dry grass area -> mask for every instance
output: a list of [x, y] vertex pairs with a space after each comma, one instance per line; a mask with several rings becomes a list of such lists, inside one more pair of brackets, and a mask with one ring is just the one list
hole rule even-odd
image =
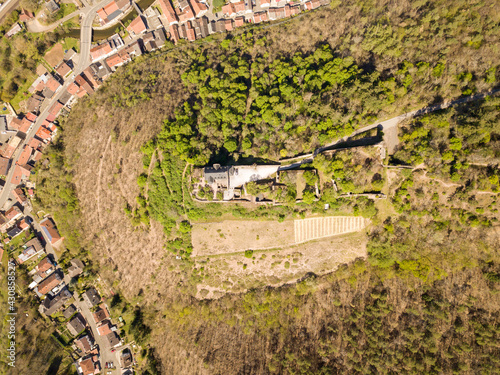
[[280, 247], [293, 244], [295, 240], [294, 235], [294, 224], [293, 220], [288, 220], [281, 223], [277, 221], [233, 220], [226, 220], [222, 222], [193, 224], [192, 232], [193, 256], [200, 256], [213, 255], [243, 251], [249, 249], [266, 249]]
[[198, 285], [198, 298], [218, 298], [229, 292], [243, 292], [250, 289], [268, 286], [276, 287], [288, 283], [295, 282], [309, 273], [320, 275], [326, 274], [336, 269], [339, 265], [350, 262], [360, 257], [366, 257], [367, 253], [366, 247], [367, 239], [365, 233], [358, 232], [309, 242], [298, 245], [287, 246], [277, 249], [254, 251], [250, 258], [246, 257], [244, 253], [234, 254], [226, 254], [222, 256], [202, 257], [197, 257], [197, 266], [205, 276], [204, 281]]
[[54, 67], [58, 65], [62, 60], [64, 56], [64, 52], [63, 47], [61, 43], [57, 43], [45, 54], [44, 58], [51, 67]]

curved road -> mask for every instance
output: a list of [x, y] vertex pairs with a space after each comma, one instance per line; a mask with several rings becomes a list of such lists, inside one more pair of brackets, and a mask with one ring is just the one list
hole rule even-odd
[[7, 0], [2, 6], [0, 9], [0, 22], [2, 22], [4, 18], [8, 16], [11, 12], [17, 8], [20, 2], [20, 0]]
[[28, 31], [34, 33], [51, 31], [53, 30], [63, 23], [85, 12], [85, 9], [80, 9], [72, 13], [53, 23], [48, 25], [44, 25], [39, 22], [37, 17], [32, 20], [27, 22], [26, 24]]

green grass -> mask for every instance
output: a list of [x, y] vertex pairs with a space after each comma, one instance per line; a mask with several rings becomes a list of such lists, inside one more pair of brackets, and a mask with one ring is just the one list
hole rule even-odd
[[75, 38], [67, 37], [62, 41], [62, 45], [64, 50], [68, 50], [72, 48], [79, 52], [79, 40]]
[[[4, 103], [0, 104], [0, 115], [10, 114], [8, 113], [10, 113], [6, 105], [7, 104], [2, 104]], [[4, 111], [3, 109], [5, 106], [6, 110]]]
[[[28, 90], [31, 85], [36, 79], [37, 78], [35, 74], [31, 73], [30, 73], [25, 83], [21, 86], [19, 88], [16, 95], [14, 97], [10, 102], [10, 103], [16, 111], [16, 112], [19, 111], [20, 107], [19, 105], [21, 101], [25, 100], [31, 96], [32, 95], [28, 93]], [[25, 92], [29, 94], [25, 95]]]

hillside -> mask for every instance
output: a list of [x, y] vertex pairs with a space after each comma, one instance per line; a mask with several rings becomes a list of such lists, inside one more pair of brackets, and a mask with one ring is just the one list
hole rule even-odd
[[[339, 153], [315, 159], [311, 166], [319, 172], [318, 182], [305, 181], [305, 190], [319, 182], [321, 197], [316, 201], [297, 203], [291, 185], [280, 193], [293, 197], [281, 206], [256, 208], [243, 205], [198, 204], [186, 191], [193, 168], [211, 162], [275, 160], [305, 153], [351, 133], [359, 127], [416, 109], [495, 88], [498, 83], [498, 3], [487, 2], [366, 2], [352, 1], [339, 2], [276, 27], [258, 28], [139, 58], [118, 70], [96, 94], [78, 103], [61, 125], [63, 134], [51, 150], [50, 167], [37, 170], [38, 205], [53, 212], [72, 252], [88, 253], [103, 278], [132, 305], [140, 304], [146, 327], [142, 343], [151, 345], [149, 372], [214, 374], [307, 373], [494, 373], [498, 371], [499, 299], [498, 155], [500, 102], [497, 96], [408, 120], [399, 127], [399, 145], [394, 155], [384, 162], [413, 168], [383, 168], [365, 154]], [[191, 224], [226, 219], [289, 220], [322, 214], [327, 203], [329, 216], [360, 215], [371, 220], [363, 235], [368, 255], [324, 275], [320, 272], [262, 283], [276, 288], [250, 290], [255, 280], [238, 271], [235, 284], [212, 300], [198, 300], [200, 285], [219, 282], [217, 264], [208, 265], [192, 256]], [[340, 197], [330, 182], [338, 178], [341, 191], [361, 193], [380, 187], [388, 199], [373, 201], [363, 197]], [[359, 173], [363, 164], [372, 172]]]

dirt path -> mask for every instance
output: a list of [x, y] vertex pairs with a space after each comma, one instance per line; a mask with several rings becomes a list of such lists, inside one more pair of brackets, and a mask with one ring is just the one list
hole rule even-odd
[[105, 155], [112, 139], [112, 135], [110, 135], [107, 142], [105, 149], [100, 159], [100, 162], [98, 170], [97, 189], [96, 188], [97, 195], [96, 193], [97, 214], [100, 226], [102, 227], [103, 225], [102, 219], [101, 217], [100, 200], [101, 176], [102, 178], [102, 168]]
[[37, 33], [42, 32], [46, 32], [54, 30], [56, 28], [63, 23], [82, 13], [82, 10], [78, 10], [76, 11], [71, 13], [59, 20], [51, 24], [47, 25], [43, 25], [38, 21], [38, 17], [28, 22], [27, 23], [27, 28], [29, 32]]
[[191, 163], [186, 163], [186, 165], [183, 171], [181, 183], [182, 192], [183, 204], [184, 213], [185, 213], [187, 219], [187, 214], [185, 200], [185, 196], [184, 185], [185, 175], [188, 168], [190, 164]]
[[150, 164], [148, 169], [147, 176], [148, 178], [146, 182], [145, 190], [144, 195], [146, 199], [148, 197], [147, 192], [148, 194], [149, 181], [149, 177], [151, 174], [154, 164], [156, 161], [155, 155], [156, 155], [157, 150], [155, 149], [152, 155], [150, 160]]

